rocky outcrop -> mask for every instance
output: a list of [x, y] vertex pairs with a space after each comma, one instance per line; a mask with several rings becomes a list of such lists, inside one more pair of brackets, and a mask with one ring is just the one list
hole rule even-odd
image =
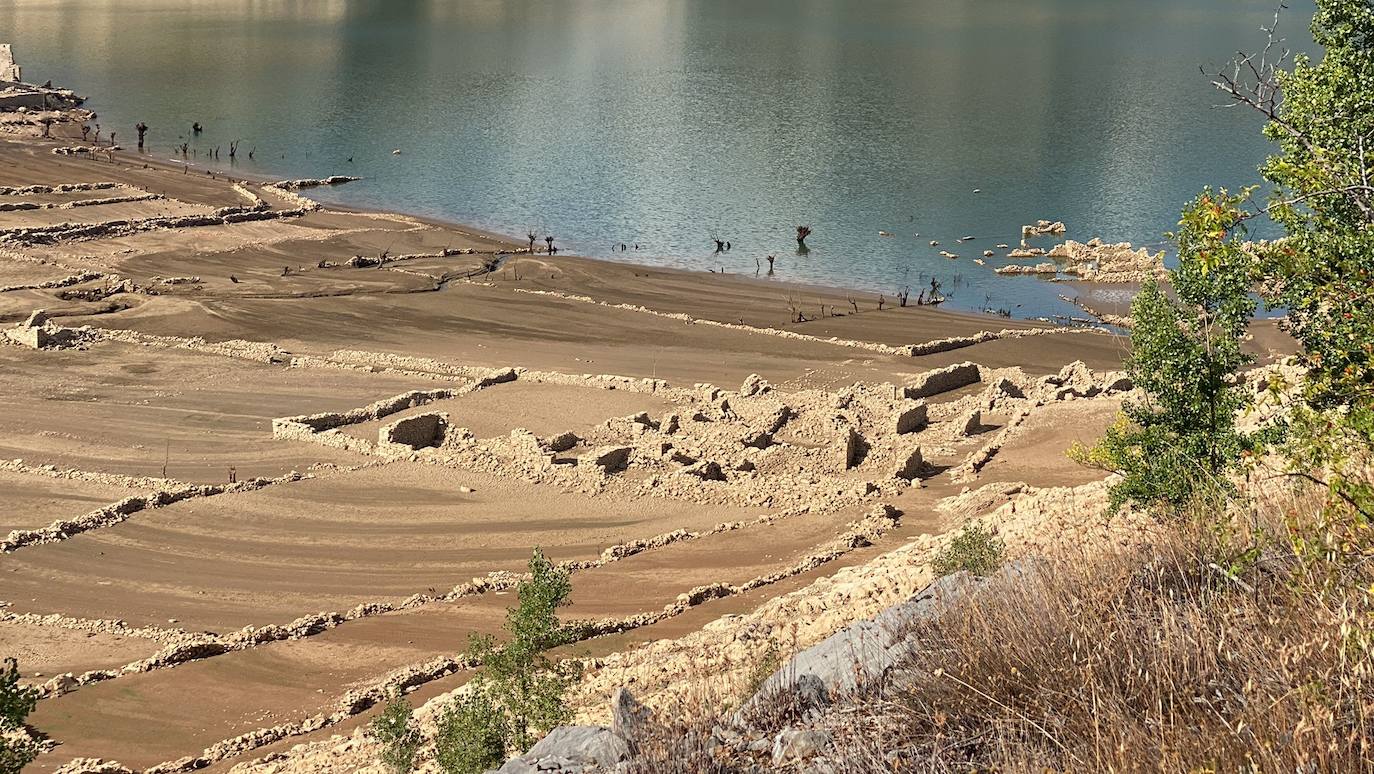
[[537, 774], [541, 772], [579, 774], [590, 769], [609, 770], [630, 757], [630, 750], [626, 740], [608, 728], [597, 726], [562, 726], [554, 729], [522, 756], [510, 760], [497, 770], [498, 774]]
[[1128, 242], [1109, 244], [1099, 239], [1094, 239], [1086, 243], [1081, 243], [1070, 240], [1051, 249], [1048, 256], [1070, 263], [1064, 271], [1085, 281], [1108, 283], [1134, 283], [1161, 276], [1164, 271], [1163, 252], [1153, 253], [1144, 248], [1136, 249]]
[[762, 683], [756, 693], [741, 706], [740, 717], [747, 718], [779, 700], [780, 694], [802, 694], [814, 701], [831, 701], [845, 694], [851, 694], [883, 678], [910, 655], [912, 646], [906, 635], [912, 626], [938, 615], [954, 600], [968, 593], [979, 581], [965, 572], [938, 579], [907, 601], [888, 608], [874, 618], [857, 622], [817, 644], [798, 653]]
[[1065, 233], [1067, 229], [1065, 224], [1061, 221], [1052, 221], [1042, 219], [1037, 221], [1035, 225], [1024, 225], [1022, 228], [1022, 240], [1038, 236], [1061, 234]]

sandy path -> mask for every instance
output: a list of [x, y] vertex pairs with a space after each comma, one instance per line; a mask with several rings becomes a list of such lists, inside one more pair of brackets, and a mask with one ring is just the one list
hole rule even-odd
[[1113, 422], [1119, 410], [1120, 401], [1097, 400], [1093, 401], [1072, 401], [1047, 406], [1033, 413], [1001, 451], [981, 472], [980, 483], [1024, 481], [1042, 487], [1076, 486], [1101, 479], [1104, 473], [1080, 465], [1069, 458], [1065, 452], [1075, 443], [1093, 445], [1100, 437], [1103, 429]]

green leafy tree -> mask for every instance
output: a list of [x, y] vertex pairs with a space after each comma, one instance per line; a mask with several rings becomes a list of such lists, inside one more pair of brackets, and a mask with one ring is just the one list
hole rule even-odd
[[472, 692], [462, 697], [442, 715], [439, 721], [435, 740], [436, 762], [443, 771], [449, 774], [477, 774], [499, 766], [503, 763], [509, 744], [509, 725], [504, 711], [493, 702], [482, 684], [477, 683]]
[[412, 705], [398, 692], [389, 699], [380, 715], [372, 721], [370, 729], [374, 737], [383, 744], [382, 763], [392, 770], [398, 772], [409, 772], [413, 770], [416, 756], [420, 745], [420, 736], [412, 721]]
[[19, 684], [20, 675], [15, 658], [6, 658], [0, 669], [0, 774], [17, 774], [37, 757], [39, 750], [36, 742], [22, 733], [26, 718], [37, 705], [37, 694], [33, 689]]
[[1111, 491], [1112, 510], [1128, 501], [1178, 511], [1205, 493], [1228, 487], [1225, 476], [1239, 461], [1250, 441], [1235, 429], [1235, 412], [1245, 404], [1244, 393], [1236, 384], [1236, 371], [1251, 360], [1240, 345], [1256, 306], [1248, 292], [1254, 263], [1245, 241], [1243, 206], [1253, 191], [1236, 194], [1208, 189], [1183, 210], [1178, 232], [1174, 234], [1180, 266], [1169, 274], [1176, 299], [1153, 281], [1147, 282], [1132, 304], [1132, 350], [1126, 362], [1134, 383], [1145, 391], [1146, 400], [1123, 407], [1123, 420], [1113, 425], [1096, 448], [1074, 450], [1075, 458], [1122, 475]]
[[556, 611], [567, 604], [572, 589], [569, 571], [555, 566], [537, 547], [529, 563], [530, 578], [517, 586], [518, 604], [507, 612], [505, 628], [509, 638], [501, 644], [491, 635], [473, 636], [468, 655], [483, 666], [473, 678], [470, 693], [442, 718], [435, 756], [445, 771], [455, 774], [484, 771], [511, 750], [526, 752], [540, 735], [567, 721], [571, 715], [564, 698], [568, 688], [580, 675], [580, 665], [574, 662], [553, 662], [545, 652], [576, 641], [577, 631], [560, 623]]
[[517, 586], [518, 605], [507, 612], [506, 628], [509, 640], [499, 646], [491, 636], [473, 637], [469, 654], [484, 665], [479, 680], [486, 684], [489, 695], [508, 714], [510, 743], [517, 750], [526, 751], [536, 740], [536, 733], [546, 732], [570, 717], [562, 697], [571, 683], [580, 675], [576, 663], [556, 664], [545, 655], [546, 651], [575, 641], [576, 633], [558, 620], [557, 609], [567, 604], [572, 588], [569, 572], [554, 565], [538, 548], [529, 562], [530, 579]]
[[1262, 167], [1263, 176], [1274, 185], [1272, 200], [1265, 210], [1287, 234], [1261, 250], [1258, 277], [1267, 301], [1286, 309], [1290, 330], [1302, 345], [1301, 359], [1307, 370], [1302, 404], [1294, 414], [1290, 448], [1296, 472], [1326, 476], [1334, 502], [1356, 516], [1357, 526], [1366, 530], [1374, 512], [1374, 490], [1370, 480], [1371, 440], [1374, 436], [1374, 226], [1374, 56], [1374, 4], [1366, 0], [1318, 0], [1310, 32], [1323, 51], [1319, 61], [1299, 55], [1288, 70], [1271, 29], [1269, 45], [1257, 55], [1242, 55], [1214, 82], [1235, 104], [1252, 106], [1267, 118], [1265, 133], [1279, 149]]

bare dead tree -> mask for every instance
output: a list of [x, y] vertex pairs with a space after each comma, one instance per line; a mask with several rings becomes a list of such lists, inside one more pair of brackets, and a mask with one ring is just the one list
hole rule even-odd
[[135, 127], [138, 136], [137, 145], [138, 149], [143, 150], [145, 143], [145, 136], [149, 128], [144, 122], [140, 121]]
[[[1263, 115], [1270, 124], [1305, 148], [1330, 179], [1348, 182], [1285, 200], [1273, 202], [1250, 216], [1266, 214], [1274, 208], [1294, 205], [1310, 199], [1328, 196], [1344, 196], [1360, 211], [1363, 222], [1374, 223], [1374, 187], [1371, 183], [1365, 150], [1372, 137], [1359, 137], [1356, 158], [1352, 160], [1348, 155], [1323, 152], [1306, 132], [1282, 116], [1283, 97], [1280, 75], [1293, 53], [1276, 34], [1283, 6], [1276, 9], [1271, 26], [1260, 28], [1266, 35], [1265, 45], [1257, 52], [1249, 54], [1240, 50], [1222, 70], [1211, 75], [1213, 84], [1228, 100], [1218, 108], [1247, 107]], [[1358, 162], [1358, 170], [1349, 168], [1352, 161]]]

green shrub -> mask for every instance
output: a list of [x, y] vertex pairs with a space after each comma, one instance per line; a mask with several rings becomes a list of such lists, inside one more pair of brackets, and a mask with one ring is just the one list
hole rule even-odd
[[392, 770], [398, 772], [409, 772], [413, 770], [415, 757], [420, 743], [419, 733], [413, 726], [411, 720], [412, 708], [409, 702], [398, 692], [389, 699], [380, 715], [372, 721], [370, 728], [372, 735], [383, 744], [384, 748], [381, 758], [382, 763]]
[[1004, 560], [1005, 549], [1003, 541], [980, 524], [968, 524], [943, 548], [936, 555], [931, 566], [939, 578], [962, 570], [978, 576], [987, 576], [999, 567]]
[[436, 749], [435, 759], [441, 770], [449, 774], [477, 774], [502, 765], [508, 746], [508, 722], [504, 711], [493, 702], [480, 685], [473, 692], [463, 697], [443, 714], [439, 720], [435, 743]]

